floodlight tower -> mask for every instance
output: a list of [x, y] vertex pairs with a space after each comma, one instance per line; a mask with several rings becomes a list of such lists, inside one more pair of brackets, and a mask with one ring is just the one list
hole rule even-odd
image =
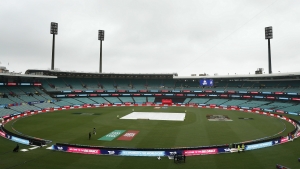
[[98, 30], [98, 40], [100, 40], [100, 62], [99, 69], [99, 73], [102, 73], [102, 41], [104, 41], [104, 30]]
[[54, 70], [54, 63], [55, 47], [55, 35], [59, 34], [58, 33], [58, 23], [52, 22], [51, 21], [50, 34], [53, 34], [53, 38], [52, 49], [52, 59], [51, 66], [51, 70]]
[[268, 39], [268, 58], [269, 70], [269, 74], [272, 74], [272, 70], [271, 59], [271, 50], [270, 39], [273, 39], [273, 33], [272, 26], [268, 26], [270, 27], [265, 27], [265, 39]]

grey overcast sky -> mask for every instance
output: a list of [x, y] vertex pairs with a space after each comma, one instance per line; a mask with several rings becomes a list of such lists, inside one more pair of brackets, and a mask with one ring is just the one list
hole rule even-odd
[[148, 0], [59, 0], [0, 0], [0, 59], [1, 65], [12, 71], [24, 73], [27, 69], [50, 69], [51, 65], [52, 39], [50, 32], [50, 22], [58, 22], [58, 33], [56, 37], [55, 60], [55, 68], [65, 71], [99, 72], [99, 53], [100, 45], [97, 34], [98, 30], [105, 30], [105, 39], [103, 43], [103, 72], [108, 73], [112, 72], [119, 73], [171, 73], [176, 72], [180, 75], [186, 75], [203, 73], [224, 75], [225, 74], [253, 74], [257, 68], [264, 68], [266, 73], [268, 72], [268, 53], [267, 48], [268, 42], [264, 38], [264, 28], [273, 25], [274, 37], [271, 41], [272, 55], [272, 66], [273, 72], [299, 72], [300, 56], [299, 52], [300, 44], [300, 0]]

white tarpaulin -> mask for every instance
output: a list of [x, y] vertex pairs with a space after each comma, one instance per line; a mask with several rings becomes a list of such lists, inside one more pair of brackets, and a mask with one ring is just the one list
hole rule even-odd
[[169, 113], [163, 112], [134, 112], [129, 114], [119, 119], [141, 119], [156, 120], [160, 120], [177, 121], [184, 121], [185, 117], [185, 113], [175, 113], [167, 112]]

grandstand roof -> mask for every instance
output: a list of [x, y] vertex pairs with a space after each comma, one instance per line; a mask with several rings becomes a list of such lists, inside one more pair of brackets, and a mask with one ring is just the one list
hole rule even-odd
[[237, 75], [239, 74], [233, 75], [215, 75], [197, 76], [174, 76], [174, 79], [239, 79], [255, 81], [256, 80], [295, 80], [299, 80], [300, 78], [300, 72], [292, 72], [288, 73], [282, 73], [264, 74], [245, 74]]
[[238, 80], [259, 81], [269, 81], [286, 80], [284, 81], [293, 80], [300, 80], [300, 72], [279, 73], [267, 74], [243, 74], [237, 75], [239, 74], [233, 75], [216, 75], [194, 76], [180, 76], [176, 73], [103, 73], [81, 72], [73, 72], [54, 70], [44, 70], [28, 69], [23, 76], [28, 76], [37, 77], [41, 76], [43, 78], [64, 77], [77, 78], [136, 78], [141, 79], [145, 78], [149, 79], [153, 78], [154, 79], [179, 79], [177, 80], [184, 79], [214, 79], [223, 80], [221, 79], [228, 80]]
[[54, 70], [42, 70], [28, 69], [25, 73], [25, 74], [38, 75], [44, 75], [62, 77], [89, 78], [148, 78], [161, 79], [159, 78], [166, 79], [170, 79], [174, 78], [172, 77], [177, 75], [177, 73], [103, 73], [83, 72], [73, 72]]
[[11, 72], [7, 72], [9, 73], [0, 73], [0, 76], [16, 77], [21, 77], [36, 78], [57, 78], [57, 76], [42, 75], [26, 74], [17, 73]]

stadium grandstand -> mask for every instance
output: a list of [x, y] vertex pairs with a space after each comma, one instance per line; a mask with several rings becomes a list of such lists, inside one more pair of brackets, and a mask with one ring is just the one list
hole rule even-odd
[[[1, 116], [5, 116], [30, 111], [39, 111], [47, 109], [76, 105], [90, 105], [145, 104], [183, 104], [215, 106], [234, 106], [242, 108], [251, 109], [255, 108], [274, 112], [278, 111], [296, 115], [300, 113], [299, 105], [300, 97], [300, 73], [256, 74], [252, 75], [216, 76], [179, 76], [175, 73], [165, 74], [117, 74], [70, 72], [43, 70], [27, 70], [25, 74], [21, 74], [1, 73], [0, 90], [0, 112]], [[212, 84], [203, 85], [208, 82]]]
[[[249, 75], [221, 76], [179, 76], [175, 73], [165, 74], [118, 74], [69, 72], [46, 70], [27, 70], [25, 74], [0, 73], [0, 117], [7, 122], [16, 118], [20, 118], [46, 112], [50, 112], [58, 110], [71, 109], [72, 114], [84, 115], [88, 119], [90, 115], [102, 115], [97, 109], [87, 109], [81, 112], [76, 112], [78, 108], [123, 106], [131, 112], [131, 108], [124, 106], [146, 106], [144, 107], [132, 107], [132, 111], [142, 108], [153, 109], [147, 106], [152, 106], [156, 109], [170, 109], [166, 106], [182, 107], [186, 114], [197, 107], [204, 108], [216, 108], [212, 111], [224, 111], [216, 109], [236, 110], [261, 114], [265, 114], [290, 121], [291, 123], [295, 122], [291, 117], [300, 116], [300, 73], [261, 74]], [[31, 140], [27, 144], [41, 145], [45, 146], [52, 141], [34, 138], [16, 133], [11, 133], [3, 127], [8, 137], [12, 134], [11, 140], [18, 138], [17, 142], [23, 143], [24, 141]], [[246, 143], [247, 151], [251, 150], [251, 146], [263, 145], [273, 143], [270, 139], [285, 142], [286, 137], [276, 135], [254, 140]], [[235, 148], [228, 148], [228, 144], [224, 145], [217, 145], [223, 147], [215, 149], [216, 144], [212, 150], [228, 152], [234, 152]], [[60, 151], [67, 148], [57, 148], [61, 146], [66, 147], [70, 143], [55, 143], [49, 148]], [[78, 144], [70, 144], [77, 147], [81, 150], [94, 150], [87, 146], [82, 147]], [[111, 117], [114, 112], [106, 112]], [[141, 152], [135, 149], [129, 151], [136, 152]], [[287, 115], [282, 114], [288, 114], [290, 119], [285, 119]], [[203, 109], [200, 111], [209, 111], [209, 109]], [[278, 123], [285, 126], [284, 128], [288, 127], [283, 123]], [[115, 120], [120, 119], [118, 114]], [[253, 119], [247, 117], [241, 119]], [[120, 109], [118, 108], [112, 108], [111, 110]], [[79, 125], [76, 121], [74, 125]], [[296, 128], [292, 132], [296, 133]], [[209, 146], [205, 146], [205, 151]], [[139, 121], [139, 124], [145, 122]], [[288, 136], [292, 135], [290, 131]], [[284, 129], [280, 133], [285, 132]], [[174, 151], [173, 147], [170, 151]], [[239, 143], [232, 143], [236, 145]]]

